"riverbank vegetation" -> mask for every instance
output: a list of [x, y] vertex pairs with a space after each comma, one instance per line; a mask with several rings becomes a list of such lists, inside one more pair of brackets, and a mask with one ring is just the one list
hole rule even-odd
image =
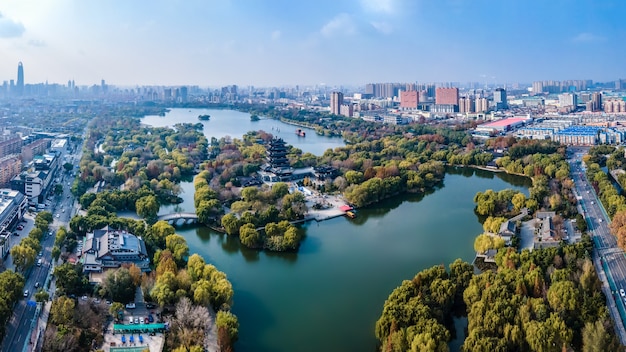
[[153, 191], [160, 203], [174, 203], [180, 201], [178, 197], [179, 188], [177, 184], [182, 177], [192, 175], [197, 165], [206, 158], [208, 142], [201, 131], [202, 124], [178, 124], [172, 128], [159, 128], [142, 126], [138, 119], [130, 117], [98, 117], [91, 122], [83, 149], [83, 155], [79, 165], [78, 176], [71, 190], [76, 196], [80, 196], [97, 183], [104, 182], [104, 188], [116, 189], [121, 186], [126, 190], [136, 190], [147, 187]]
[[376, 335], [379, 340], [382, 351], [447, 351], [453, 325], [450, 318], [454, 312], [459, 312], [468, 319], [468, 331], [462, 347], [462, 351], [538, 351], [589, 350], [618, 351], [619, 346], [596, 273], [590, 258], [592, 243], [589, 237], [585, 235], [581, 243], [520, 253], [510, 248], [502, 248], [496, 257], [497, 270], [474, 274], [472, 266], [459, 260], [451, 264], [448, 272], [441, 265], [420, 272], [411, 280], [405, 281], [391, 293], [385, 303], [382, 314], [376, 324]]

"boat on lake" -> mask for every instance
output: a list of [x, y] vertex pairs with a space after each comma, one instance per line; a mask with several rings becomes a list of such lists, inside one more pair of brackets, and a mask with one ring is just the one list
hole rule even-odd
[[303, 137], [307, 136], [306, 135], [305, 131], [304, 131], [301, 129], [296, 129], [295, 134], [296, 132], [296, 135]]
[[199, 115], [198, 118], [200, 120], [205, 120], [205, 121], [210, 119], [210, 115], [206, 114], [207, 115]]
[[356, 218], [357, 216], [356, 212], [352, 210], [353, 211], [348, 211], [346, 212], [346, 216], [347, 216], [352, 219]]

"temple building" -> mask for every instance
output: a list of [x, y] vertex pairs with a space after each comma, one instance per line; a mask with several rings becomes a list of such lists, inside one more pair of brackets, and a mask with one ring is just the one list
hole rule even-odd
[[293, 170], [287, 157], [287, 148], [283, 139], [281, 138], [273, 138], [269, 143], [266, 150], [267, 156], [267, 163], [263, 165], [261, 169], [266, 173], [263, 176], [264, 180], [274, 182], [290, 180]]

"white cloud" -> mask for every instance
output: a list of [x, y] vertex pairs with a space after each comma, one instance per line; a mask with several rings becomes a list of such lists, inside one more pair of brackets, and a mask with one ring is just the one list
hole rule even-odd
[[582, 32], [584, 33], [580, 33], [576, 36], [571, 39], [572, 42], [582, 43], [601, 42], [606, 41], [606, 38], [601, 36], [597, 35], [587, 32]]
[[393, 28], [389, 23], [382, 21], [384, 22], [371, 22], [370, 24], [378, 31], [384, 34], [390, 34], [393, 32]]
[[275, 41], [279, 40], [280, 39], [282, 34], [280, 30], [276, 30], [271, 33], [271, 39]]
[[396, 8], [396, 0], [361, 0], [361, 5], [363, 9], [370, 12], [381, 13], [385, 13], [390, 14], [395, 12]]
[[28, 41], [28, 45], [35, 47], [45, 47], [46, 45], [45, 41], [33, 39], [32, 39]]
[[336, 35], [353, 35], [357, 33], [357, 28], [355, 22], [349, 14], [343, 13], [338, 15], [331, 20], [322, 27], [320, 31], [322, 35], [328, 37]]
[[19, 37], [23, 34], [25, 30], [24, 26], [20, 23], [12, 20], [4, 16], [0, 13], [0, 38], [6, 38]]

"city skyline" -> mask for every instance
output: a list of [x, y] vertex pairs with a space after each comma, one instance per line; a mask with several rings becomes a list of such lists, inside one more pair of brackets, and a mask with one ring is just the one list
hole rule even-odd
[[439, 82], [446, 81], [494, 83], [529, 82], [536, 80], [591, 79], [595, 81], [608, 81], [626, 77], [626, 66], [620, 61], [626, 52], [621, 44], [626, 38], [626, 26], [619, 16], [626, 11], [626, 3], [618, 1], [511, 1], [503, 2], [447, 0], [441, 1], [361, 0], [302, 2], [279, 1], [265, 2], [239, 1], [136, 1], [82, 2], [75, 0], [36, 1], [30, 0], [17, 2], [0, 0], [0, 53], [4, 59], [0, 69], [0, 81], [17, 80], [15, 65], [23, 61], [25, 84], [45, 82], [63, 83], [73, 79], [79, 85], [99, 84], [102, 79], [112, 85], [184, 85], [217, 86], [231, 84], [265, 86], [326, 84], [331, 85], [361, 85], [371, 82]]

